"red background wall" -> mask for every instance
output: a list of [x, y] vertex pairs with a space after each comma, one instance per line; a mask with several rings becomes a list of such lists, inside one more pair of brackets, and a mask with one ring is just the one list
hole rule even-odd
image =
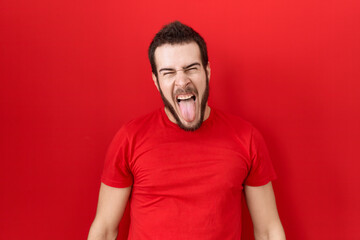
[[[0, 141], [0, 178], [0, 239], [85, 239], [95, 214], [101, 170], [106, 149], [116, 131], [124, 122], [161, 106], [162, 102], [152, 82], [150, 68], [147, 58], [147, 48], [153, 36], [164, 24], [177, 19], [192, 26], [203, 35], [208, 44], [212, 73], [210, 84], [210, 105], [237, 114], [251, 122], [263, 133], [279, 178], [273, 183], [277, 199], [279, 211], [288, 239], [295, 240], [342, 239], [360, 239], [359, 223], [360, 207], [360, 156], [359, 152], [360, 122], [360, 5], [358, 1], [345, 0], [323, 1], [316, 0], [290, 1], [281, 0], [269, 1], [123, 1], [4, 1], [0, 2]], [[252, 239], [248, 222], [244, 222], [244, 239]]]

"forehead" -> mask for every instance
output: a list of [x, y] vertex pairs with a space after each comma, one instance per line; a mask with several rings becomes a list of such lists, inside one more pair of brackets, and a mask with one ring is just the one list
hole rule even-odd
[[154, 54], [155, 58], [155, 62], [158, 69], [166, 67], [167, 68], [180, 68], [186, 66], [195, 62], [201, 63], [201, 55], [199, 47], [194, 41], [189, 43], [179, 44], [166, 44], [162, 45], [156, 49]]

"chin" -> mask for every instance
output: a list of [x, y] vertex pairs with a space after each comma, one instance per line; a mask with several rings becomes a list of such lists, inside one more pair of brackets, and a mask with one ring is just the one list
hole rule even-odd
[[181, 121], [179, 122], [177, 121], [178, 126], [182, 129], [186, 131], [194, 131], [198, 129], [201, 125], [203, 121], [200, 119], [195, 119], [194, 121], [190, 122], [183, 121], [182, 123]]
[[[179, 111], [179, 106], [174, 106], [166, 99], [160, 87], [159, 90], [160, 94], [166, 109], [168, 109], [168, 110], [174, 118], [178, 126], [182, 129], [186, 131], [194, 131], [200, 128], [204, 120], [205, 112], [207, 104], [207, 102], [209, 94], [209, 82], [207, 77], [206, 82], [206, 87], [202, 97], [200, 101], [200, 96], [197, 96], [196, 103], [196, 115], [194, 121], [188, 122], [180, 118], [178, 113], [177, 111]], [[174, 104], [177, 104], [175, 98]], [[177, 110], [176, 112], [175, 107]]]
[[161, 92], [160, 92], [166, 109], [169, 111], [174, 118], [175, 120], [177, 125], [182, 129], [186, 131], [194, 131], [200, 128], [201, 125], [203, 121], [204, 117], [203, 111], [197, 111], [195, 118], [193, 121], [189, 122], [186, 121], [181, 118], [175, 109], [175, 108], [164, 96]]

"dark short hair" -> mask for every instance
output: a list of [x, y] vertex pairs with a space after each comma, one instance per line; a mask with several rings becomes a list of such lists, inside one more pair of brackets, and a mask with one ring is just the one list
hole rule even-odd
[[166, 25], [156, 34], [151, 43], [148, 50], [148, 55], [151, 65], [152, 71], [157, 78], [157, 71], [154, 54], [157, 47], [166, 44], [181, 44], [185, 43], [196, 42], [200, 49], [201, 57], [202, 64], [205, 69], [208, 62], [208, 56], [206, 44], [203, 38], [194, 30], [190, 27], [178, 21], [173, 22]]

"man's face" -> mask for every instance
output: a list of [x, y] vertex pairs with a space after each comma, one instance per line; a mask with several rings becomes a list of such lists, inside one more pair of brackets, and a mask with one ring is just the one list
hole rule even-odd
[[195, 42], [171, 45], [167, 44], [162, 45], [155, 50], [155, 60], [158, 78], [153, 73], [153, 79], [160, 93], [166, 108], [166, 112], [170, 120], [177, 123], [183, 130], [195, 130], [200, 127], [202, 122], [207, 116], [210, 110], [207, 105], [207, 101], [209, 90], [208, 83], [210, 75], [210, 68], [208, 64], [206, 67], [206, 72], [202, 63], [200, 49]]

